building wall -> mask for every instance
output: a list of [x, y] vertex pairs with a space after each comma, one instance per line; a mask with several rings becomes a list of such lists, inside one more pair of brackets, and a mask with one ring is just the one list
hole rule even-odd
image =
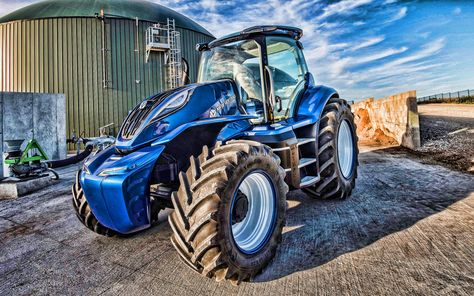
[[[166, 88], [166, 76], [163, 53], [152, 52], [147, 64], [145, 61], [145, 30], [153, 23], [140, 21], [138, 29], [138, 54], [136, 50], [136, 20], [107, 18], [105, 27], [106, 59], [102, 60], [102, 22], [95, 18], [52, 18], [46, 19], [18, 21], [0, 24], [0, 91], [17, 92], [64, 93], [66, 97], [67, 134], [69, 138], [74, 130], [87, 136], [98, 135], [98, 127], [114, 122], [114, 133], [117, 131], [123, 119], [132, 107], [145, 98]], [[211, 41], [212, 37], [196, 32], [177, 28], [181, 33], [181, 44], [183, 55], [189, 62], [191, 80], [195, 82], [199, 57], [199, 53], [195, 51], [195, 43]], [[107, 71], [108, 88], [103, 87], [103, 69]]]

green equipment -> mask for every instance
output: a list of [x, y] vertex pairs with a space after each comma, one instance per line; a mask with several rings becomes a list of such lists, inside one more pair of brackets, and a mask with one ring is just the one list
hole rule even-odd
[[[6, 157], [5, 158], [4, 163], [9, 166], [11, 176], [22, 179], [23, 178], [35, 177], [43, 175], [46, 171], [50, 170], [45, 162], [48, 158], [45, 152], [36, 139], [31, 139], [23, 151], [21, 150], [21, 146], [24, 140], [9, 140], [5, 141], [7, 145]], [[57, 175], [54, 171], [55, 176], [57, 177]]]

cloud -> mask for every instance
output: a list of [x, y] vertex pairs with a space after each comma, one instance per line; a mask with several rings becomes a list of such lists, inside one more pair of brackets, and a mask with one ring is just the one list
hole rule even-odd
[[426, 58], [431, 57], [436, 53], [437, 53], [444, 47], [445, 43], [445, 38], [439, 38], [423, 46], [422, 49], [410, 55], [392, 61], [382, 66], [382, 68], [385, 67], [391, 67], [408, 63], [414, 61]]
[[359, 43], [352, 47], [351, 48], [352, 51], [356, 51], [360, 49], [366, 48], [377, 44], [383, 41], [385, 38], [384, 36], [380, 36], [378, 37], [374, 37], [363, 40]]
[[[440, 19], [426, 18], [421, 22], [419, 6], [425, 5], [432, 12], [433, 6], [422, 1], [370, 0], [344, 0], [340, 1], [318, 0], [255, 0], [251, 1], [209, 0], [151, 0], [177, 11], [193, 19], [218, 37], [255, 25], [279, 24], [300, 27], [304, 32], [303, 43], [305, 47], [305, 55], [310, 69], [319, 83], [331, 85], [341, 92], [362, 97], [384, 95], [390, 94], [385, 92], [400, 89], [403, 85], [431, 86], [421, 81], [442, 81], [436, 72], [446, 66], [446, 49], [450, 44], [446, 38], [453, 38], [448, 35], [439, 33], [441, 26], [445, 26]], [[18, 1], [0, 0], [0, 15], [35, 1], [28, 0]], [[457, 4], [446, 10], [454, 15], [462, 13], [467, 15], [468, 11], [462, 4]], [[417, 26], [409, 26], [411, 21]]]
[[376, 53], [360, 57], [354, 57], [354, 62], [351, 64], [355, 65], [372, 62], [381, 59], [394, 55], [405, 52], [408, 48], [406, 47], [402, 47], [398, 49], [396, 49], [390, 48]]
[[344, 1], [337, 2], [333, 4], [327, 5], [323, 10], [323, 12], [320, 18], [326, 18], [333, 15], [338, 14], [346, 14], [355, 13], [354, 9], [358, 7], [372, 2], [372, 0], [342, 0]]
[[0, 17], [8, 14], [13, 11], [38, 1], [39, 0], [21, 0], [19, 1], [0, 1]]
[[358, 75], [357, 79], [358, 83], [364, 81], [370, 83], [385, 77], [401, 76], [406, 74], [424, 71], [445, 65], [441, 63], [423, 62], [417, 62], [419, 61], [431, 57], [442, 49], [445, 43], [444, 38], [440, 38], [434, 42], [424, 46], [421, 50], [416, 51], [411, 54], [404, 57], [397, 58], [383, 64], [366, 68], [362, 74]]
[[201, 5], [204, 9], [215, 10], [218, 4], [218, 1], [214, 0], [203, 0], [201, 3]]
[[384, 22], [387, 23], [391, 23], [399, 20], [403, 18], [407, 15], [408, 8], [407, 7], [403, 7], [399, 9], [397, 13], [386, 21]]

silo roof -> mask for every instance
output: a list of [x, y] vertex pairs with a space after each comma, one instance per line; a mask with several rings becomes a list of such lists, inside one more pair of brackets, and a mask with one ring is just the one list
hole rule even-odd
[[136, 16], [140, 20], [165, 23], [167, 18], [171, 18], [175, 19], [176, 25], [178, 27], [195, 31], [209, 36], [214, 37], [211, 33], [195, 22], [187, 17], [173, 10], [161, 5], [147, 1], [139, 0], [50, 0], [46, 0], [32, 4], [17, 10], [0, 18], [0, 23], [21, 20], [67, 17], [93, 17], [103, 9], [106, 17], [127, 18], [134, 19]]

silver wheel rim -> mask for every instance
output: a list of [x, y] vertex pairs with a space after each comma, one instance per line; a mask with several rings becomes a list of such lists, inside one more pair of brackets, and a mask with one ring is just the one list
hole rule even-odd
[[348, 179], [352, 173], [352, 169], [354, 157], [353, 139], [350, 127], [347, 121], [345, 120], [341, 122], [338, 133], [337, 141], [337, 154], [339, 166], [341, 172], [344, 178]]
[[[272, 230], [275, 218], [276, 206], [275, 190], [268, 176], [261, 172], [253, 172], [246, 176], [237, 189], [246, 195], [248, 202], [248, 208], [246, 216], [242, 221], [231, 226], [233, 239], [240, 250], [245, 253], [251, 254], [259, 251], [267, 241]], [[231, 206], [231, 212], [232, 214], [234, 204]]]

